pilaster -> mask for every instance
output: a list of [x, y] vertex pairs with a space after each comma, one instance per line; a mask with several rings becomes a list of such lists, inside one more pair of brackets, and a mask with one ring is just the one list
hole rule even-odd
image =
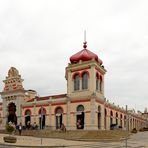
[[70, 110], [70, 100], [71, 99], [67, 98], [67, 115], [66, 128], [69, 129], [70, 129], [70, 123], [71, 119]]
[[105, 128], [104, 124], [105, 114], [105, 109], [103, 104], [101, 107], [101, 130], [104, 130]]
[[98, 129], [97, 116], [96, 107], [96, 105], [95, 101], [96, 103], [95, 99], [96, 100], [94, 95], [91, 99], [90, 106], [90, 125], [89, 129], [92, 130], [97, 130]]
[[34, 103], [33, 108], [33, 114], [34, 122], [36, 122], [36, 103]]

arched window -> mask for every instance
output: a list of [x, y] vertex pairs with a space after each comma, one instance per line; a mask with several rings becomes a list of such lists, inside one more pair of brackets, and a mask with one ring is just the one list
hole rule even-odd
[[102, 92], [102, 77], [103, 76], [99, 75], [99, 73], [96, 73], [96, 90], [100, 92]]
[[31, 112], [28, 108], [25, 112], [25, 116], [30, 116], [31, 114]]
[[80, 112], [84, 111], [84, 106], [83, 105], [79, 105], [78, 107], [77, 105], [77, 111], [82, 111]]
[[82, 89], [88, 89], [88, 75], [85, 71], [85, 73], [83, 73], [82, 78]]
[[80, 89], [80, 79], [78, 74], [76, 74], [74, 78], [74, 89], [75, 91]]
[[99, 104], [98, 109], [98, 113], [101, 113], [101, 106]]
[[102, 92], [102, 76], [100, 76], [99, 82], [100, 92]]
[[63, 113], [63, 109], [61, 107], [57, 107], [55, 110], [55, 113], [58, 114], [62, 114]]
[[96, 90], [99, 90], [99, 75], [100, 74], [96, 73]]
[[40, 114], [45, 115], [46, 115], [46, 109], [42, 107], [39, 109], [39, 115], [42, 115]]

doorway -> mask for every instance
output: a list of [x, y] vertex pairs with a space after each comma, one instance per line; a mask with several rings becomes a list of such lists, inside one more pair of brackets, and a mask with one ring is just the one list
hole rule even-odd
[[15, 124], [16, 126], [17, 124], [17, 120], [16, 111], [16, 107], [15, 102], [14, 104], [13, 102], [9, 104], [8, 107], [8, 121], [7, 119], [8, 123], [11, 122]]
[[77, 129], [84, 129], [84, 118], [85, 120], [84, 106], [83, 105], [79, 105], [77, 108], [77, 112], [76, 121]]
[[31, 127], [31, 112], [28, 108], [25, 112], [25, 125], [27, 129], [30, 129]]
[[99, 104], [98, 109], [98, 129], [101, 129], [101, 106]]
[[56, 119], [56, 129], [60, 129], [62, 124], [63, 118], [62, 113], [63, 115], [63, 109], [60, 107], [58, 107], [55, 111], [56, 117], [55, 121]]
[[40, 129], [44, 129], [45, 128], [46, 116], [46, 112], [45, 108], [41, 107], [39, 111], [39, 121]]

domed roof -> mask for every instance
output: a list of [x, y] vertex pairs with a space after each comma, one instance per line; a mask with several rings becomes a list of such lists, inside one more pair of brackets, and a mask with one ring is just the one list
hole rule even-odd
[[81, 60], [84, 61], [88, 61], [94, 59], [95, 60], [100, 64], [102, 64], [103, 63], [101, 59], [99, 59], [97, 55], [89, 50], [85, 48], [87, 48], [87, 44], [86, 46], [87, 42], [84, 42], [84, 46], [83, 44], [84, 49], [75, 54], [70, 57], [71, 64], [72, 63], [77, 63]]

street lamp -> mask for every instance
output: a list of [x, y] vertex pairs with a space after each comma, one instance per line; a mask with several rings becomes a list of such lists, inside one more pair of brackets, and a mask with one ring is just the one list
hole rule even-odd
[[[126, 104], [126, 132], [128, 132], [128, 119], [129, 121], [128, 112], [128, 106]], [[127, 148], [127, 140], [128, 136], [127, 134], [125, 141], [125, 147]]]

